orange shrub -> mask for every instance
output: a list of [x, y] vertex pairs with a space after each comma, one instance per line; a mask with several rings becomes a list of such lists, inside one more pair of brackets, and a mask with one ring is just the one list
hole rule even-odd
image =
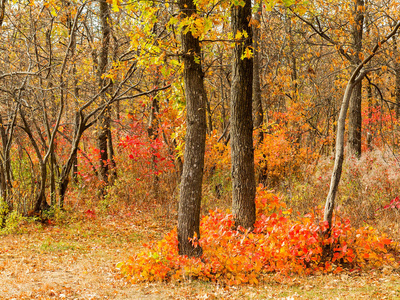
[[[386, 264], [396, 263], [394, 257], [387, 249], [394, 248], [393, 241], [370, 227], [352, 228], [348, 220], [336, 222], [333, 227], [331, 236], [324, 239], [321, 233], [326, 229], [326, 224], [319, 222], [314, 214], [310, 214], [296, 218], [290, 217], [291, 210], [285, 210], [285, 204], [281, 203], [276, 196], [266, 191], [259, 190], [257, 201], [257, 212], [258, 218], [253, 232], [242, 233], [233, 229], [233, 216], [229, 213], [218, 210], [212, 211], [201, 220], [201, 238], [198, 242], [204, 250], [201, 258], [190, 258], [178, 255], [177, 234], [176, 229], [167, 234], [164, 239], [148, 247], [149, 249], [131, 257], [125, 262], [121, 262], [117, 266], [130, 282], [183, 280], [189, 278], [195, 278], [208, 281], [217, 281], [229, 284], [257, 284], [266, 274], [277, 273], [286, 275], [297, 274], [313, 274], [323, 272], [341, 272], [343, 268], [356, 269], [376, 268]], [[329, 248], [328, 255], [324, 255], [323, 248]]]

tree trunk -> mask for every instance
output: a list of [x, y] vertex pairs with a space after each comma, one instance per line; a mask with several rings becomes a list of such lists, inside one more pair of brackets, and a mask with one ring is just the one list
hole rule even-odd
[[[100, 17], [102, 36], [102, 42], [98, 57], [98, 67], [97, 72], [99, 88], [101, 90], [105, 85], [106, 80], [104, 77], [108, 63], [108, 57], [110, 41], [111, 29], [110, 22], [111, 22], [109, 5], [106, 0], [99, 0], [100, 6]], [[97, 142], [100, 153], [99, 174], [100, 179], [107, 185], [108, 183], [109, 167], [108, 162], [109, 158], [108, 147], [108, 142], [110, 127], [110, 113], [109, 109], [106, 109], [103, 114], [99, 116]], [[103, 91], [102, 96], [102, 103], [106, 102], [106, 91]]]
[[349, 154], [354, 156], [359, 159], [361, 155], [361, 137], [362, 131], [361, 133], [362, 121], [361, 109], [362, 99], [362, 81], [361, 81], [355, 85], [353, 89], [350, 102], [349, 117], [349, 148], [350, 152]]
[[0, 0], [0, 28], [2, 25], [4, 20], [5, 12], [5, 8], [6, 0]]
[[[158, 124], [157, 115], [159, 112], [159, 106], [157, 98], [157, 93], [154, 93], [154, 95], [152, 95], [152, 100], [150, 104], [150, 110], [149, 115], [148, 126], [147, 130], [148, 136], [151, 141], [155, 141], [158, 137]], [[158, 198], [159, 188], [159, 177], [157, 173], [157, 158], [155, 154], [153, 152], [152, 157], [151, 167], [154, 172], [152, 176], [152, 185], [153, 195], [156, 199]], [[157, 83], [156, 81], [155, 86]]]
[[[76, 151], [74, 155], [72, 158], [72, 177], [74, 182], [77, 183], [78, 183], [78, 156]], [[74, 126], [75, 136], [77, 132], [80, 120], [79, 122], [79, 119], [80, 117], [79, 112], [75, 112], [75, 128]]]
[[[185, 148], [183, 170], [181, 180], [178, 219], [178, 243], [180, 255], [195, 256], [199, 256], [203, 253], [201, 247], [194, 245], [189, 239], [200, 238], [200, 233], [199, 229], [200, 221], [200, 212], [205, 146], [206, 132], [207, 128], [206, 117], [206, 94], [204, 86], [204, 76], [201, 61], [196, 62], [197, 59], [201, 58], [201, 47], [198, 39], [190, 32], [182, 33], [182, 42], [184, 65], [184, 75], [187, 116], [187, 130], [185, 139], [186, 143]], [[193, 0], [180, 0], [179, 3], [180, 10], [185, 17], [190, 17], [196, 13], [196, 7]]]
[[[354, 86], [353, 91], [351, 96], [349, 114], [349, 148], [350, 154], [358, 158], [361, 156], [361, 137], [362, 117], [361, 113], [362, 93], [362, 80]], [[360, 55], [362, 48], [363, 29], [364, 23], [364, 0], [356, 0], [355, 5], [354, 16], [353, 39], [353, 48], [355, 54], [353, 58], [353, 62], [354, 68], [361, 62]]]
[[7, 204], [9, 211], [13, 210], [12, 209], [12, 199], [9, 198], [12, 190], [12, 177], [11, 158], [10, 151], [15, 125], [16, 120], [17, 112], [19, 105], [17, 105], [12, 119], [11, 124], [4, 124], [0, 114], [0, 131], [2, 146], [2, 156], [1, 163], [0, 188], [0, 196]]
[[[367, 88], [368, 102], [368, 117], [370, 121], [372, 117], [373, 102], [372, 104], [372, 86], [370, 83]], [[372, 150], [372, 141], [373, 133], [372, 131], [373, 127], [371, 123], [372, 122], [370, 122], [367, 128], [368, 128], [367, 137], [367, 144], [368, 150]]]
[[255, 129], [259, 129], [257, 140], [258, 143], [262, 143], [263, 139], [263, 132], [262, 128], [263, 122], [263, 109], [262, 105], [260, 75], [261, 57], [260, 53], [261, 47], [260, 31], [261, 25], [262, 3], [259, 3], [259, 7], [257, 11], [254, 16], [256, 23], [253, 27], [253, 40], [254, 54], [253, 77], [253, 101], [254, 119], [253, 121]]
[[249, 24], [251, 17], [251, 0], [245, 0], [245, 7], [237, 6], [233, 6], [231, 11], [232, 17], [231, 17], [233, 36], [236, 36], [237, 32], [247, 32], [248, 37], [237, 41], [233, 51], [232, 70], [231, 105], [231, 127], [230, 131], [231, 139], [232, 173], [232, 210], [235, 217], [235, 227], [241, 226], [245, 229], [252, 229], [256, 218], [255, 211], [255, 183], [254, 160], [253, 137], [252, 106], [253, 58], [241, 58], [247, 48], [252, 49], [252, 30]]
[[395, 93], [396, 111], [396, 116], [397, 120], [400, 120], [400, 65], [399, 63], [396, 67], [395, 72]]
[[211, 98], [210, 96], [210, 100], [206, 103], [208, 119], [208, 123], [209, 135], [211, 135], [213, 130], [212, 114], [211, 105]]
[[51, 207], [55, 207], [56, 203], [56, 176], [57, 166], [55, 154], [53, 150], [50, 156], [49, 162], [50, 172], [50, 199]]
[[58, 184], [59, 196], [59, 207], [63, 210], [65, 196], [66, 192], [69, 182], [69, 175], [75, 164], [77, 160], [77, 154], [79, 143], [84, 131], [88, 128], [85, 123], [83, 115], [77, 111], [75, 119], [75, 131], [73, 140], [71, 146], [70, 154], [66, 162], [62, 167], [60, 176]]
[[348, 82], [342, 102], [338, 121], [337, 126], [336, 142], [335, 153], [335, 160], [334, 167], [331, 179], [330, 188], [326, 201], [324, 215], [324, 221], [328, 221], [328, 229], [329, 231], [332, 225], [332, 220], [335, 201], [337, 191], [341, 176], [344, 154], [344, 136], [345, 130], [346, 116], [349, 105], [351, 94], [356, 83], [352, 75], [352, 79]]
[[400, 118], [400, 64], [399, 60], [400, 58], [400, 54], [398, 50], [397, 42], [397, 38], [393, 38], [394, 42], [394, 52], [393, 50], [395, 57], [394, 62], [395, 82], [395, 103], [396, 103], [395, 107], [396, 117], [399, 122]]

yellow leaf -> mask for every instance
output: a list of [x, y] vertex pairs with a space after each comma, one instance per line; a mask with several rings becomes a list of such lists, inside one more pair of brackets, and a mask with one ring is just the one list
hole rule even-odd
[[235, 39], [239, 39], [238, 40], [242, 38], [242, 33], [239, 31], [238, 30], [235, 36]]
[[249, 47], [246, 47], [245, 51], [244, 52], [241, 57], [242, 60], [246, 58], [249, 59], [251, 59], [253, 57], [253, 53]]
[[112, 0], [112, 10], [115, 12], [119, 12], [119, 7], [118, 0]]

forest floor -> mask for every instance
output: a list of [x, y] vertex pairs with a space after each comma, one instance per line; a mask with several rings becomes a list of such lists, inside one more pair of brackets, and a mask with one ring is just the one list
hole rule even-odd
[[179, 283], [165, 283], [133, 285], [122, 279], [115, 265], [143, 248], [143, 243], [159, 239], [174, 226], [176, 217], [172, 216], [168, 219], [162, 211], [157, 213], [134, 210], [126, 210], [115, 215], [99, 216], [91, 211], [71, 215], [67, 218], [44, 224], [36, 222], [25, 222], [12, 233], [0, 236], [0, 299], [400, 299], [400, 275], [397, 270], [386, 269], [359, 274], [344, 273], [336, 275], [327, 275], [285, 278], [256, 286], [223, 286], [213, 283], [190, 281]]

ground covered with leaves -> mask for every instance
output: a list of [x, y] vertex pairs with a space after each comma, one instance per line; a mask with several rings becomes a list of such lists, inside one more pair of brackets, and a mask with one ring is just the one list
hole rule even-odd
[[396, 267], [385, 265], [362, 272], [357, 270], [315, 275], [296, 274], [288, 275], [275, 273], [263, 277], [263, 281], [256, 284], [229, 285], [222, 281], [210, 282], [185, 277], [175, 281], [150, 283], [146, 282], [133, 284], [125, 280], [116, 266], [120, 262], [148, 250], [143, 244], [148, 244], [152, 241], [160, 241], [164, 235], [171, 231], [176, 224], [174, 212], [170, 212], [167, 218], [164, 210], [158, 209], [141, 210], [137, 208], [128, 208], [114, 214], [102, 214], [94, 210], [71, 213], [62, 213], [56, 218], [43, 223], [25, 220], [9, 232], [3, 232], [0, 241], [0, 299], [396, 299], [400, 298], [400, 274]]

